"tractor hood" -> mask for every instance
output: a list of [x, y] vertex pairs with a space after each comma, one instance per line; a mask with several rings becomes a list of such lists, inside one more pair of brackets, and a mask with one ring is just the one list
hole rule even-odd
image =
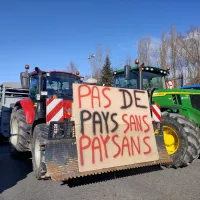
[[175, 88], [173, 89], [158, 89], [154, 91], [153, 96], [154, 97], [156, 97], [168, 95], [171, 94], [169, 95], [177, 94], [182, 95], [180, 94], [187, 95], [196, 94], [200, 95], [200, 90], [184, 89]]
[[61, 122], [65, 119], [70, 119], [72, 115], [72, 100], [65, 100], [58, 98], [48, 98], [46, 101], [46, 122], [49, 123], [52, 121]]

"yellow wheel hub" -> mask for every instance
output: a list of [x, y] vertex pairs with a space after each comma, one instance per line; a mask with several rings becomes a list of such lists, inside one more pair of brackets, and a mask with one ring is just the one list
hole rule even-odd
[[179, 139], [177, 134], [176, 131], [171, 128], [172, 127], [167, 126], [163, 126], [164, 141], [166, 148], [167, 151], [169, 155], [171, 155], [175, 153], [178, 149], [179, 145]]

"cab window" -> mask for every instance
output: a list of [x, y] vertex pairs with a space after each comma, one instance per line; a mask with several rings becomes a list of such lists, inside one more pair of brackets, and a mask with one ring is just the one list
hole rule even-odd
[[36, 101], [36, 95], [38, 92], [38, 76], [33, 76], [31, 77], [30, 86], [30, 96], [33, 101]]

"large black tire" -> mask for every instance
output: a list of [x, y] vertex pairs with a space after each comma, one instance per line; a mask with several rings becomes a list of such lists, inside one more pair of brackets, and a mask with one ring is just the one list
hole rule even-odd
[[26, 152], [30, 150], [30, 140], [29, 127], [26, 122], [26, 117], [25, 119], [24, 111], [20, 108], [17, 107], [13, 108], [11, 115], [10, 126], [10, 131], [11, 135], [10, 139], [11, 147], [11, 154], [14, 156], [18, 156], [18, 153], [21, 152]]
[[199, 157], [200, 149], [200, 134], [199, 129], [195, 124], [195, 123], [184, 116], [176, 113], [172, 113], [164, 112], [162, 114], [162, 126], [166, 126], [170, 127], [174, 130], [175, 130], [178, 137], [179, 143], [178, 149], [175, 153], [170, 155], [173, 161], [173, 163], [166, 166], [166, 167], [171, 168], [180, 168], [185, 167], [189, 165], [195, 160]]
[[46, 173], [46, 169], [45, 162], [44, 157], [45, 159], [45, 151], [44, 147], [47, 141], [48, 131], [48, 126], [45, 124], [38, 124], [34, 129], [32, 140], [32, 158], [33, 170], [37, 179], [39, 180], [43, 178]]

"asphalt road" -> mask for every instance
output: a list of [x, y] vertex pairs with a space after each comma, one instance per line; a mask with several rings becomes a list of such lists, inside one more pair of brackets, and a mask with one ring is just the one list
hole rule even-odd
[[0, 200], [77, 200], [155, 200], [200, 200], [200, 160], [195, 161], [192, 165], [186, 168], [175, 170], [176, 169], [163, 170], [158, 167], [145, 168], [127, 172], [112, 174], [114, 173], [98, 176], [84, 178], [64, 183], [47, 180], [37, 181], [32, 172], [31, 159], [17, 160], [13, 160], [10, 156], [8, 150], [8, 146], [0, 146]]

